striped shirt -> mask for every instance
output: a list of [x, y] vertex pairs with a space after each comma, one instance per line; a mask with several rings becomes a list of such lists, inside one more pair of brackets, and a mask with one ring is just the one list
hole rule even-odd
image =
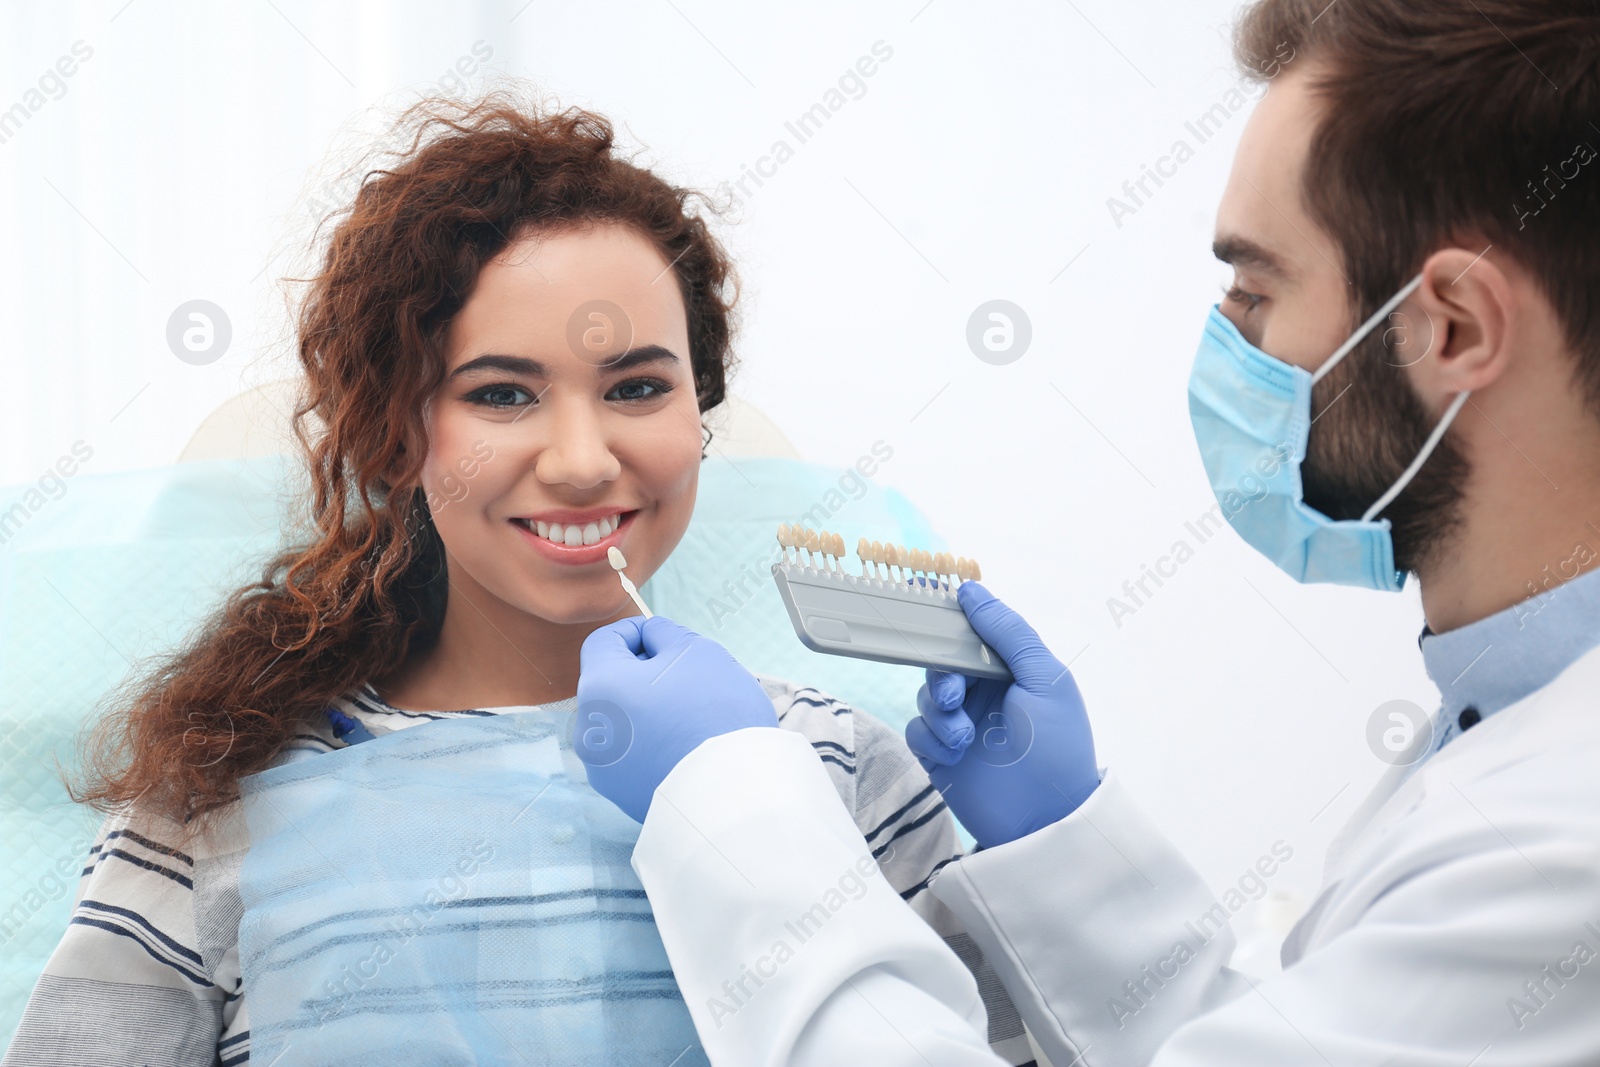
[[[69, 925], [41, 974], [1, 1067], [53, 1067], [89, 1063], [118, 1067], [150, 1064], [234, 1067], [250, 1062], [249, 1018], [239, 959], [238, 931], [243, 912], [238, 875], [249, 840], [239, 801], [227, 805], [212, 832], [183, 851], [163, 843], [175, 839], [175, 824], [154, 813], [121, 811], [106, 817], [82, 872]], [[962, 854], [950, 812], [899, 734], [878, 720], [814, 689], [757, 675], [778, 713], [779, 727], [801, 733], [810, 741], [888, 881], [972, 969], [989, 1013], [990, 1044], [1007, 1063], [1024, 1064], [1032, 1058], [1018, 1013], [988, 963], [949, 910], [926, 889], [935, 872]], [[374, 737], [433, 720], [531, 710], [523, 707], [424, 712], [392, 708], [367, 684], [331, 706]], [[325, 715], [306, 724], [278, 760], [341, 749], [361, 734]], [[543, 707], [557, 711], [576, 710], [575, 697]]]

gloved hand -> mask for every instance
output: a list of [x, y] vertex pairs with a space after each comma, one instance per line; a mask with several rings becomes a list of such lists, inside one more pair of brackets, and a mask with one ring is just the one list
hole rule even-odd
[[648, 619], [634, 615], [595, 629], [582, 644], [572, 740], [577, 755], [587, 766], [590, 785], [633, 818], [643, 824], [657, 786], [683, 758], [710, 737], [748, 727], [778, 727], [776, 709], [760, 683], [719, 644], [659, 615]]
[[1068, 669], [1047, 649], [1033, 627], [980, 584], [966, 580], [957, 588], [958, 601], [978, 634], [1005, 662], [1016, 680], [1010, 683], [929, 669], [916, 697], [919, 715], [907, 725], [906, 740], [955, 815], [983, 848], [1014, 840], [1057, 821], [1077, 808], [1099, 783], [1091, 729], [1079, 691]]

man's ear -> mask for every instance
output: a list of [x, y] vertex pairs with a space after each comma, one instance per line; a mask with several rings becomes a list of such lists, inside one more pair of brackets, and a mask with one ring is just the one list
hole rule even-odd
[[1422, 282], [1412, 297], [1423, 314], [1429, 331], [1428, 350], [1405, 358], [1416, 361], [1409, 372], [1429, 407], [1437, 413], [1459, 392], [1483, 390], [1505, 373], [1516, 354], [1510, 342], [1517, 297], [1511, 280], [1491, 250], [1477, 251], [1463, 246], [1438, 250], [1426, 260], [1422, 270]]

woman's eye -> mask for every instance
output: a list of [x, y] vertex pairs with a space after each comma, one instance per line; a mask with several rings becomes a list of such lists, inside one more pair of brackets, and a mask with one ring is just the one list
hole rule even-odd
[[475, 390], [466, 397], [469, 402], [489, 408], [508, 408], [518, 406], [522, 403], [514, 398], [519, 395], [535, 403], [536, 399], [523, 387], [508, 383], [498, 383]]
[[1235, 285], [1225, 285], [1223, 289], [1226, 299], [1237, 304], [1244, 305], [1246, 312], [1255, 310], [1265, 298], [1264, 296], [1247, 292]]
[[638, 402], [657, 398], [672, 391], [673, 385], [660, 379], [648, 378], [628, 380], [618, 384], [607, 395], [607, 399], [615, 399], [627, 402]]

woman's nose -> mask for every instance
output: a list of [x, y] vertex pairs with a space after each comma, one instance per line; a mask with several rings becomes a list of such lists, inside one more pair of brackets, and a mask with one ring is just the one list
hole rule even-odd
[[535, 465], [535, 473], [540, 480], [548, 484], [568, 484], [583, 490], [614, 479], [620, 474], [620, 463], [613, 452], [605, 431], [605, 420], [585, 404], [563, 404], [545, 421], [551, 436], [544, 443]]

